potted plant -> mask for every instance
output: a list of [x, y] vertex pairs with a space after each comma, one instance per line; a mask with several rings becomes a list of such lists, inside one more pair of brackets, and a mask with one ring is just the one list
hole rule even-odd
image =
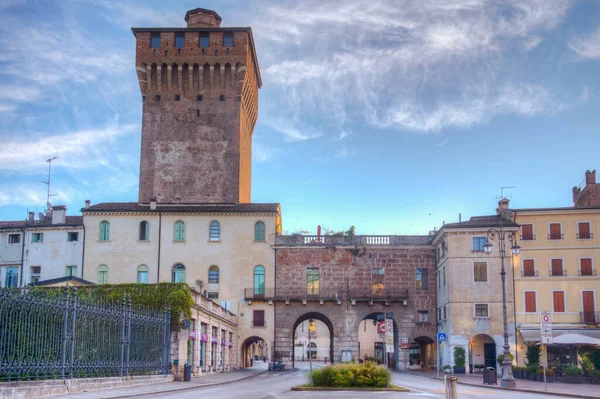
[[528, 378], [526, 379], [533, 381], [537, 381], [537, 376], [538, 366], [536, 365], [531, 365], [527, 366], [527, 372]]
[[594, 384], [600, 384], [600, 370], [595, 369], [589, 371], [588, 374], [591, 380], [591, 383]]
[[460, 346], [456, 346], [454, 349], [454, 367], [453, 369], [455, 374], [463, 374], [465, 373], [465, 369], [466, 353], [464, 348]]
[[521, 372], [522, 368], [518, 366], [513, 366], [513, 374], [514, 378], [520, 379], [521, 377]]
[[582, 380], [583, 370], [578, 367], [579, 366], [573, 365], [571, 365], [563, 369], [564, 379], [565, 377], [565, 383], [570, 383], [577, 384], [582, 383]]
[[442, 366], [442, 369], [444, 373], [448, 374], [452, 373], [452, 367], [449, 365], [446, 365]]
[[552, 369], [546, 368], [546, 380], [548, 383], [552, 383], [555, 382], [555, 371]]

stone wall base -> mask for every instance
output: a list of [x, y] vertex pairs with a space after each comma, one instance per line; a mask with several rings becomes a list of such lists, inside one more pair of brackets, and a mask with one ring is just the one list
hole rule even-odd
[[152, 375], [148, 376], [108, 377], [57, 380], [5, 382], [0, 383], [0, 399], [25, 399], [36, 398], [89, 391], [104, 389], [117, 388], [127, 386], [144, 385], [167, 382], [173, 382], [173, 375]]

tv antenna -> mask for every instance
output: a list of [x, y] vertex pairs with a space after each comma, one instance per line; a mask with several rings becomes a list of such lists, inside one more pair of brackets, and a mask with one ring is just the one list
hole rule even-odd
[[[502, 186], [501, 189], [501, 196], [499, 197], [494, 198], [498, 201], [505, 198], [504, 194], [504, 190], [507, 189], [513, 189], [517, 187], [511, 186]], [[511, 194], [507, 196], [509, 197], [513, 195]]]
[[48, 175], [48, 181], [39, 181], [47, 185], [47, 200], [46, 207], [47, 205], [46, 213], [49, 214], [51, 205], [50, 201], [50, 197], [58, 194], [51, 194], [50, 192], [51, 176], [51, 167], [52, 161], [53, 161], [59, 157], [55, 156], [47, 160], [49, 166]]

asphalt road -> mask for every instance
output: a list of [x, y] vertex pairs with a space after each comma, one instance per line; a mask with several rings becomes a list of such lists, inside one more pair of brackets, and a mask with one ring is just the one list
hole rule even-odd
[[[289, 390], [293, 386], [308, 383], [306, 369], [297, 371], [273, 372], [265, 373], [253, 378], [220, 386], [202, 388], [195, 390], [175, 392], [166, 394], [144, 396], [144, 398], [163, 398], [196, 399], [200, 397], [209, 397], [221, 399], [264, 399], [287, 398], [304, 398], [308, 399], [325, 397], [354, 398], [363, 398], [367, 397], [380, 398], [432, 398], [445, 399], [444, 383], [440, 381], [405, 373], [392, 373], [392, 383], [412, 389], [410, 392], [353, 392], [349, 391], [325, 392], [298, 392]], [[463, 399], [485, 398], [536, 399], [548, 399], [561, 397], [548, 395], [517, 392], [509, 392], [502, 390], [463, 386], [459, 385], [458, 398]]]

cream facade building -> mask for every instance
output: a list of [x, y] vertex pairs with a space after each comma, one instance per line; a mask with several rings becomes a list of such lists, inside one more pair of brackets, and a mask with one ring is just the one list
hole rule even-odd
[[[600, 260], [600, 185], [596, 180], [595, 170], [586, 172], [586, 182], [583, 188], [574, 188], [574, 207], [511, 209], [515, 220], [520, 226], [520, 241], [521, 251], [514, 264], [515, 287], [515, 300], [518, 335], [519, 365], [524, 365], [526, 345], [534, 344], [541, 341], [540, 324], [540, 311], [548, 311], [552, 313], [553, 336], [557, 337], [568, 332], [600, 339], [600, 276], [597, 271]], [[551, 367], [562, 367], [566, 364], [577, 362], [576, 344], [569, 348], [548, 345], [548, 360]], [[587, 200], [581, 204], [582, 197]]]
[[[500, 229], [501, 222], [504, 232], [516, 232], [519, 227], [506, 216], [508, 201], [500, 201], [497, 215], [473, 217], [468, 221], [444, 224], [440, 230], [436, 232], [432, 242], [436, 249], [437, 320], [438, 332], [447, 334], [447, 341], [439, 344], [440, 356], [440, 366], [447, 365], [454, 366], [454, 347], [461, 346], [466, 350], [466, 373], [473, 372], [477, 365], [499, 369], [496, 359], [503, 351], [504, 340], [501, 274], [501, 262], [497, 242], [492, 242], [494, 246], [492, 253], [488, 256], [484, 251], [483, 245], [487, 239], [487, 232], [491, 229]], [[508, 332], [511, 353], [515, 353], [515, 321], [513, 307], [512, 265], [510, 251], [508, 242], [505, 261]], [[500, 218], [503, 210], [504, 218]]]
[[[82, 210], [86, 232], [84, 273], [82, 278], [100, 284], [183, 282], [237, 317], [236, 341], [238, 346], [232, 353], [232, 367], [248, 367], [248, 347], [262, 339], [265, 353], [269, 354], [273, 345], [274, 311], [268, 293], [274, 286], [274, 272], [275, 262], [273, 244], [281, 225], [279, 204], [239, 204], [233, 205], [215, 204], [197, 205], [117, 203], [103, 203], [88, 206]], [[211, 337], [215, 327], [220, 332], [219, 325], [208, 324], [204, 327], [196, 320], [198, 332], [204, 328]], [[199, 368], [201, 356], [198, 349], [193, 363]]]

